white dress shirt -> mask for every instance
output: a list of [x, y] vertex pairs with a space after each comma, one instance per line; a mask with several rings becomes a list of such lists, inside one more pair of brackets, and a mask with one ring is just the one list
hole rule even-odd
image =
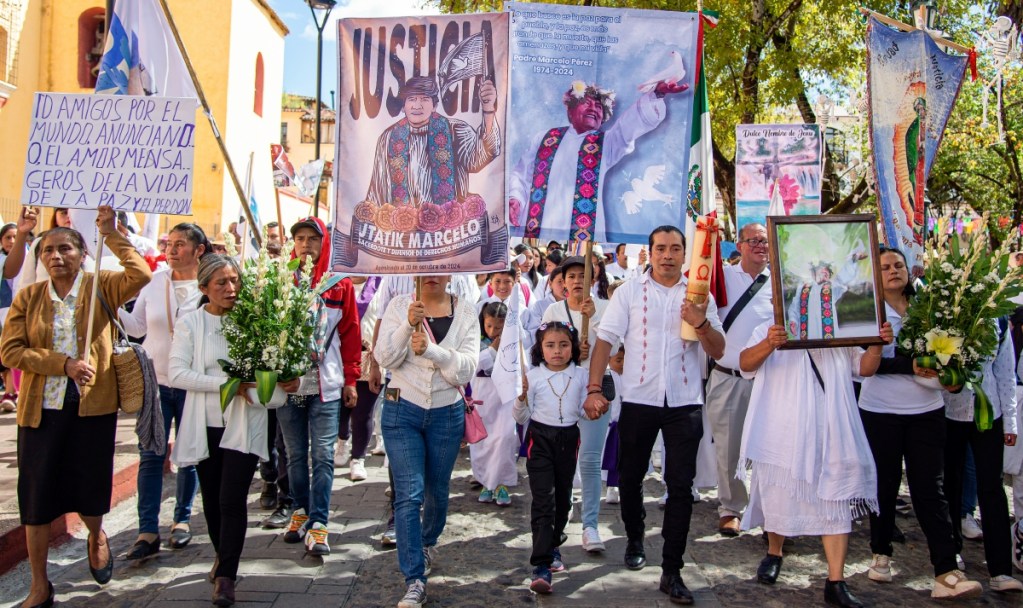
[[[735, 371], [739, 371], [739, 356], [753, 332], [758, 326], [774, 319], [771, 284], [769, 279], [745, 306], [733, 322], [725, 336], [725, 348], [723, 356], [717, 361], [718, 365]], [[722, 324], [734, 305], [755, 280], [738, 265], [724, 267], [723, 274], [729, 304], [718, 308], [718, 316]], [[760, 275], [769, 276], [769, 271], [765, 268]]]
[[[703, 403], [702, 360], [706, 357], [699, 342], [682, 341], [681, 336], [681, 310], [688, 283], [684, 276], [673, 286], [665, 287], [653, 280], [648, 272], [618, 287], [602, 317], [598, 333], [599, 338], [613, 345], [620, 342], [625, 346], [626, 353], [623, 377], [622, 398], [624, 402], [655, 406], [678, 407]], [[706, 315], [710, 328], [721, 333], [722, 328], [714, 299], [710, 295]]]

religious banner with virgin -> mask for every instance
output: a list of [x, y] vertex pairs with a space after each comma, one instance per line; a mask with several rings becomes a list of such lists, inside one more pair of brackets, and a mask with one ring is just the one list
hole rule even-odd
[[508, 14], [487, 14], [340, 20], [338, 27], [339, 100], [338, 104], [332, 269], [352, 274], [432, 274], [496, 270], [508, 266], [507, 235], [504, 202], [504, 122], [507, 94]]
[[[736, 204], [736, 225], [739, 230], [747, 223], [757, 223], [766, 226], [766, 215], [815, 215], [821, 213], [820, 197], [823, 168], [823, 139], [819, 124], [748, 124], [736, 126], [735, 190]], [[775, 201], [775, 209], [771, 208], [771, 201]]]
[[699, 14], [692, 13], [509, 2], [504, 5], [512, 12], [510, 82], [513, 91], [509, 115], [507, 195], [512, 236], [543, 240], [644, 243], [655, 226], [684, 224], [698, 46]]
[[901, 32], [893, 29], [871, 17], [867, 27], [868, 81], [871, 147], [883, 238], [886, 245], [903, 251], [916, 271], [922, 271], [925, 222], [925, 193], [927, 178], [935, 157], [949, 116], [957, 98], [969, 61], [968, 56], [947, 55], [924, 31]]

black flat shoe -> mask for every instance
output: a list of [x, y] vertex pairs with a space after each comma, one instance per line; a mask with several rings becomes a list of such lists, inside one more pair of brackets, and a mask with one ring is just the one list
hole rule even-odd
[[850, 591], [845, 581], [832, 581], [828, 580], [825, 584], [824, 591], [825, 602], [830, 605], [838, 606], [842, 608], [864, 608], [864, 604], [857, 599]]
[[626, 567], [631, 570], [640, 570], [645, 567], [646, 563], [645, 553], [642, 541], [633, 541], [629, 540], [627, 546], [624, 559]]
[[189, 544], [192, 539], [192, 535], [188, 529], [182, 528], [173, 528], [171, 531], [170, 539], [168, 544], [170, 548], [175, 549], [183, 548]]
[[124, 560], [131, 561], [137, 561], [146, 559], [151, 557], [161, 550], [161, 540], [158, 535], [153, 541], [149, 542], [142, 540], [138, 540], [132, 547], [126, 555]]
[[758, 582], [768, 585], [774, 585], [779, 575], [783, 559], [782, 557], [768, 554], [761, 562], [757, 570], [757, 578]]
[[46, 600], [42, 602], [31, 607], [32, 608], [50, 608], [54, 605], [55, 597], [55, 591], [52, 583], [48, 581], [48, 596]]
[[660, 591], [669, 595], [670, 602], [674, 604], [685, 605], [690, 605], [694, 603], [694, 599], [691, 591], [687, 588], [679, 574], [672, 574], [662, 573], [659, 586]]
[[[113, 553], [109, 546], [109, 537], [104, 533], [108, 548], [108, 559], [106, 564], [99, 569], [93, 568], [89, 559], [87, 549], [87, 561], [89, 565], [89, 569], [92, 576], [97, 583], [101, 585], [107, 584], [112, 578], [114, 562], [113, 557]], [[159, 543], [157, 538], [157, 550], [159, 550]]]

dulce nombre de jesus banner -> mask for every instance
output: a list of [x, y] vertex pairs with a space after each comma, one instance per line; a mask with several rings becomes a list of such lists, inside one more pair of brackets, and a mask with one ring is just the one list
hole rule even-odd
[[886, 245], [904, 251], [912, 267], [922, 269], [925, 197], [926, 182], [950, 114], [958, 96], [968, 63], [968, 56], [947, 55], [924, 31], [898, 32], [871, 17], [867, 29], [868, 79], [871, 146], [883, 237]]
[[742, 124], [736, 126], [735, 190], [736, 202], [736, 226], [740, 229], [747, 223], [758, 223], [766, 226], [766, 216], [775, 214], [768, 209], [777, 186], [785, 215], [815, 215], [820, 213], [820, 197], [823, 168], [823, 140], [819, 124]]
[[512, 235], [528, 238], [606, 242], [646, 243], [650, 231], [663, 223], [683, 227], [696, 72], [698, 13], [688, 13], [509, 2], [504, 5], [511, 11], [511, 106], [509, 112], [507, 194]]
[[167, 214], [191, 214], [195, 119], [195, 99], [117, 95], [69, 94], [37, 92], [34, 99], [21, 200], [25, 205], [88, 209], [108, 204], [117, 210]]
[[338, 39], [339, 90], [338, 133], [335, 161], [334, 229], [332, 235], [332, 269], [354, 274], [425, 274], [489, 271], [508, 266], [508, 237], [504, 196], [504, 120], [507, 94], [508, 18], [507, 13], [340, 20]]

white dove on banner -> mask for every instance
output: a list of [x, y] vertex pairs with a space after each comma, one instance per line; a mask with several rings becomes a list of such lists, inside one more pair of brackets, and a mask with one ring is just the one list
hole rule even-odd
[[484, 75], [483, 63], [484, 39], [482, 33], [477, 33], [465, 39], [448, 53], [443, 60], [437, 73], [440, 93], [444, 93], [452, 84], [467, 78]]
[[659, 201], [669, 206], [675, 202], [675, 196], [661, 191], [655, 187], [665, 178], [666, 170], [666, 165], [654, 165], [646, 168], [642, 178], [633, 178], [629, 181], [633, 189], [623, 193], [620, 200], [624, 203], [628, 214], [632, 215], [638, 213], [641, 209], [644, 201]]
[[657, 84], [662, 81], [668, 84], [676, 84], [680, 82], [684, 79], [686, 72], [681, 55], [677, 50], [672, 50], [669, 54], [670, 66], [650, 78], [646, 81], [637, 86], [637, 89], [645, 93], [653, 91]]

